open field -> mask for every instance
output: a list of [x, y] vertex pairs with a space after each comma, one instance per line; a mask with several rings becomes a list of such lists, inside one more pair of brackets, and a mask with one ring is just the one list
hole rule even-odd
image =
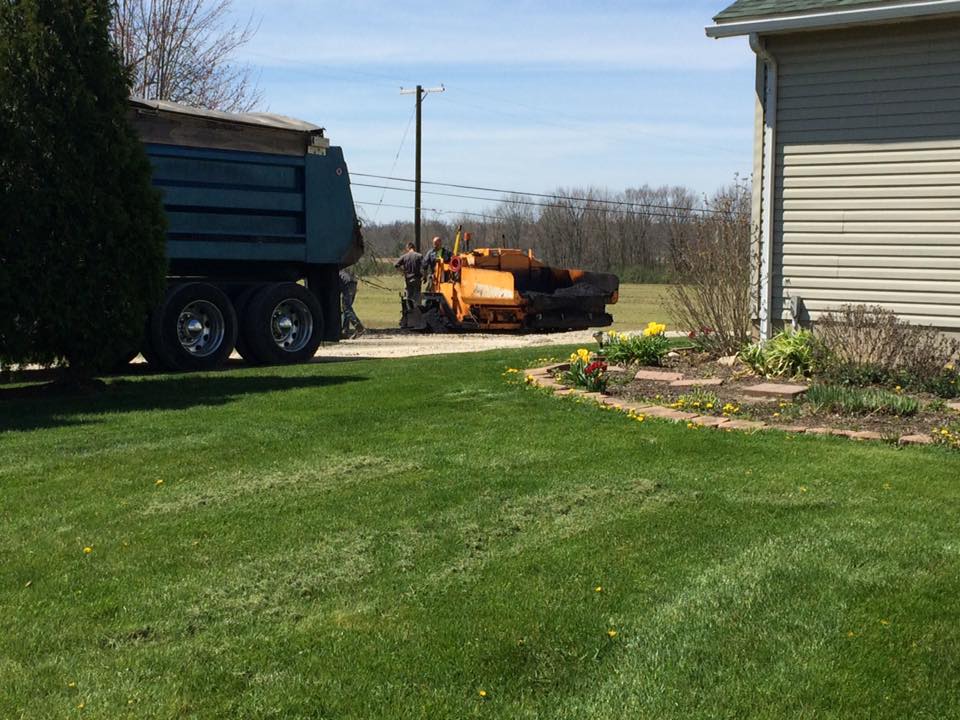
[[[402, 278], [398, 274], [371, 276], [368, 281], [360, 281], [355, 307], [360, 318], [369, 328], [397, 328], [400, 315], [400, 295], [403, 288]], [[652, 320], [670, 322], [665, 306], [665, 296], [666, 286], [647, 284], [625, 284], [621, 286], [619, 303], [608, 308], [615, 320], [613, 328], [622, 331], [640, 329]]]
[[502, 371], [534, 362], [543, 349], [402, 360], [329, 363], [190, 376], [149, 375], [112, 381], [108, 392], [94, 400], [0, 400], [0, 502], [4, 556], [0, 572], [0, 717], [195, 718], [943, 718], [960, 716], [960, 548], [955, 527], [960, 503], [960, 455], [936, 449], [906, 449], [841, 440], [710, 432], [644, 422], [507, 383]]

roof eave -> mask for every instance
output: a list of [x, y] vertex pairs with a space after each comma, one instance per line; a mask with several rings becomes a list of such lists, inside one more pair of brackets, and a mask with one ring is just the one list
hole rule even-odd
[[905, 3], [901, 5], [830, 11], [769, 18], [756, 18], [740, 21], [718, 23], [705, 29], [707, 36], [715, 39], [753, 34], [767, 34], [820, 29], [833, 29], [865, 24], [903, 21], [904, 20], [960, 13], [960, 0], [932, 0], [924, 2]]

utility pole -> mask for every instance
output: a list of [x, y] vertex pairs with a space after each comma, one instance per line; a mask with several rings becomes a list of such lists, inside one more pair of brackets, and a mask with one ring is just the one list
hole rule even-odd
[[408, 90], [401, 88], [400, 95], [416, 94], [416, 135], [415, 166], [415, 213], [414, 218], [416, 251], [421, 253], [421, 176], [422, 162], [421, 158], [422, 122], [422, 101], [429, 93], [441, 93], [445, 91], [443, 84], [437, 88], [424, 89], [421, 85], [417, 85], [415, 90]]

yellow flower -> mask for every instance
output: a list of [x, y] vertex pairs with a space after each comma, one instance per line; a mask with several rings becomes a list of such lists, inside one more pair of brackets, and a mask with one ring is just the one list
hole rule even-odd
[[487, 690], [481, 689], [478, 692], [479, 697], [485, 700], [488, 696]]
[[658, 322], [652, 321], [646, 327], [643, 331], [643, 336], [648, 337], [662, 335], [666, 332], [666, 325]]
[[603, 591], [603, 587], [602, 586], [598, 586], [595, 588], [595, 592], [598, 593], [602, 592]]
[[155, 483], [156, 486], [159, 486], [164, 484], [164, 480], [162, 479], [158, 479]]
[[76, 684], [77, 685], [75, 681], [72, 681], [68, 683], [68, 688], [76, 688]]
[[83, 553], [88, 555], [92, 553], [93, 552], [93, 548], [89, 546], [87, 546], [83, 548]]
[[886, 619], [881, 619], [880, 622], [880, 624], [884, 626], [888, 626], [890, 625], [890, 621]]
[[615, 629], [611, 629], [607, 631], [607, 634], [608, 638], [613, 639], [618, 635], [618, 633]]

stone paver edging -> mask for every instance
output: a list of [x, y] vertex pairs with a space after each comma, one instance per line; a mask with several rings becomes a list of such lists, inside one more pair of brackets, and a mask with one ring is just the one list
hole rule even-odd
[[[555, 379], [554, 374], [569, 369], [568, 363], [525, 370], [526, 382], [551, 390], [556, 396], [567, 397], [574, 396], [642, 418], [648, 417], [678, 422], [686, 422], [690, 425], [727, 431], [755, 432], [762, 430], [775, 430], [788, 433], [844, 437], [861, 441], [883, 440], [884, 436], [877, 432], [823, 428], [809, 428], [797, 426], [781, 426], [742, 419], [711, 416], [702, 416], [657, 405], [647, 405], [626, 401], [610, 396], [564, 385]], [[903, 435], [896, 443], [901, 446], [918, 445], [930, 445], [934, 443], [932, 435]], [[637, 375], [638, 379], [654, 379], [664, 382], [674, 382], [673, 378], [665, 377], [672, 374], [655, 371], [642, 371]], [[950, 404], [950, 408], [960, 410], [960, 404]]]

